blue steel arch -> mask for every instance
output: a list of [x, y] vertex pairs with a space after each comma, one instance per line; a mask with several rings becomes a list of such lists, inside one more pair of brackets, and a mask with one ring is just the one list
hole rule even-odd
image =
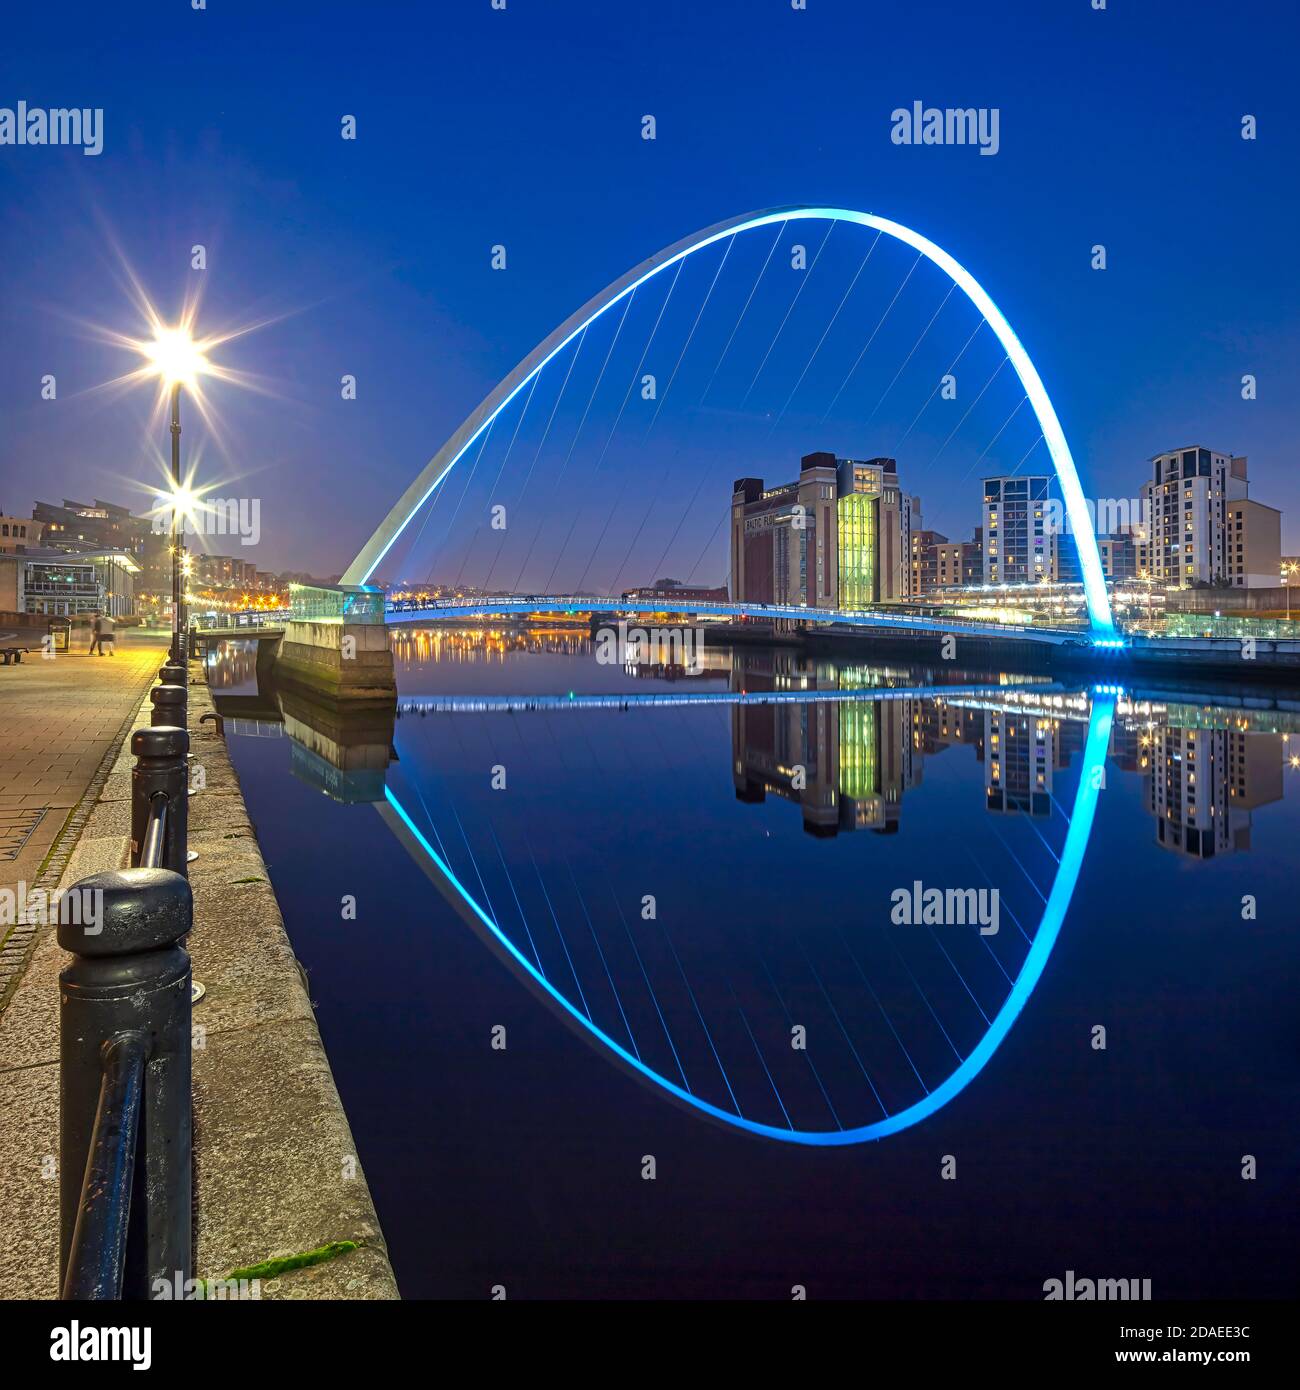
[[1074, 461], [1058, 418], [1038, 372], [1008, 321], [976, 279], [944, 250], [920, 234], [896, 222], [872, 214], [837, 208], [793, 206], [728, 219], [687, 237], [646, 260], [590, 300], [532, 351], [478, 406], [406, 490], [342, 577], [344, 584], [365, 584], [414, 516], [463, 455], [528, 383], [562, 350], [599, 317], [662, 271], [724, 238], [767, 225], [797, 220], [825, 220], [847, 222], [871, 228], [903, 242], [940, 267], [974, 304], [997, 337], [1019, 377], [1036, 416], [1061, 486], [1063, 499], [1077, 545], [1087, 607], [1093, 630], [1108, 634], [1114, 627], [1098, 546]]
[[[748, 1119], [695, 1095], [640, 1060], [604, 1031], [542, 974], [471, 894], [388, 787], [377, 809], [408, 847], [430, 861], [426, 871], [446, 888], [462, 915], [527, 982], [538, 995], [557, 1008], [564, 1020], [633, 1074], [664, 1092], [673, 1100], [726, 1125], [763, 1138], [816, 1147], [839, 1147], [878, 1140], [912, 1127], [954, 1100], [980, 1073], [1009, 1032], [1044, 971], [1074, 893], [1095, 814], [1116, 704], [1115, 687], [1102, 687], [1093, 695], [1088, 732], [1072, 814], [1053, 883], [1031, 946], [1008, 995], [975, 1048], [943, 1082], [914, 1104], [872, 1123], [843, 1130], [790, 1130]], [[922, 692], [875, 692], [880, 696]]]

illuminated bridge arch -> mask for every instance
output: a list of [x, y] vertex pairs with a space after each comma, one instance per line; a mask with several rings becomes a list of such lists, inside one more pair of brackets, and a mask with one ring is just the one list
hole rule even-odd
[[977, 280], [948, 253], [918, 233], [898, 223], [872, 214], [838, 208], [795, 206], [730, 218], [689, 236], [645, 260], [586, 303], [520, 362], [466, 419], [402, 495], [342, 577], [345, 584], [366, 583], [410, 522], [470, 447], [547, 364], [592, 323], [650, 279], [706, 247], [745, 231], [789, 221], [820, 220], [852, 223], [886, 234], [909, 246], [940, 268], [974, 305], [995, 334], [1017, 374], [1032, 407], [1060, 483], [1065, 508], [1076, 541], [1088, 613], [1094, 630], [1109, 631], [1114, 627], [1094, 530], [1073, 458], [1052, 403], [1030, 357], [1001, 311]]

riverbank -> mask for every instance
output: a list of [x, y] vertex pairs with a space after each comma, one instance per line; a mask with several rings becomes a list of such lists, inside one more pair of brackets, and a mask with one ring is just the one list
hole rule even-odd
[[[323, 1048], [300, 966], [293, 953], [224, 741], [202, 717], [213, 708], [207, 686], [191, 685], [189, 711], [196, 782], [203, 784], [190, 803], [190, 844], [200, 856], [190, 867], [196, 918], [187, 944], [206, 995], [194, 1008], [195, 1274], [208, 1278], [330, 1247], [347, 1251], [323, 1262], [261, 1280], [262, 1298], [393, 1298], [398, 1296], [379, 1223]], [[65, 959], [49, 927], [40, 927], [0, 1023], [0, 1299], [57, 1297], [58, 1239], [58, 975]], [[125, 865], [128, 851], [131, 761], [128, 729], [91, 805], [60, 880], [62, 888], [89, 873]], [[130, 727], [149, 723], [147, 693]]]

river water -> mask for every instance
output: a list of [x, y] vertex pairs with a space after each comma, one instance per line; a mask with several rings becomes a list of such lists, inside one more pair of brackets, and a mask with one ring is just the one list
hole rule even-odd
[[213, 659], [209, 676], [230, 709], [228, 741], [311, 997], [404, 1295], [421, 1297], [776, 1297], [1039, 1298], [1051, 1278], [1148, 1278], [1155, 1298], [1294, 1295], [1297, 1157], [1296, 859], [1300, 721], [1270, 692], [1069, 687], [1001, 671], [926, 670], [763, 647], [709, 648], [696, 674], [649, 660], [606, 664], [583, 632], [420, 631], [395, 634], [399, 716], [342, 730], [301, 702], [258, 691], [252, 651], [231, 645]]

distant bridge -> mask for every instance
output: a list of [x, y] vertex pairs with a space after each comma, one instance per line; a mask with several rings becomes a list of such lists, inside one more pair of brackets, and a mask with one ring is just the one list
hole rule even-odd
[[686, 616], [767, 621], [780, 620], [806, 624], [837, 625], [895, 633], [1013, 638], [1047, 645], [1086, 648], [1124, 647], [1125, 641], [1111, 630], [1103, 633], [1083, 628], [1067, 629], [876, 612], [762, 604], [685, 602], [679, 607], [668, 606], [664, 600], [636, 600], [582, 596], [529, 596], [514, 598], [439, 601], [429, 604], [398, 602], [387, 604], [385, 621], [393, 625], [462, 618], [520, 616], [544, 613], [579, 615], [593, 613], [648, 616], [672, 613]]

